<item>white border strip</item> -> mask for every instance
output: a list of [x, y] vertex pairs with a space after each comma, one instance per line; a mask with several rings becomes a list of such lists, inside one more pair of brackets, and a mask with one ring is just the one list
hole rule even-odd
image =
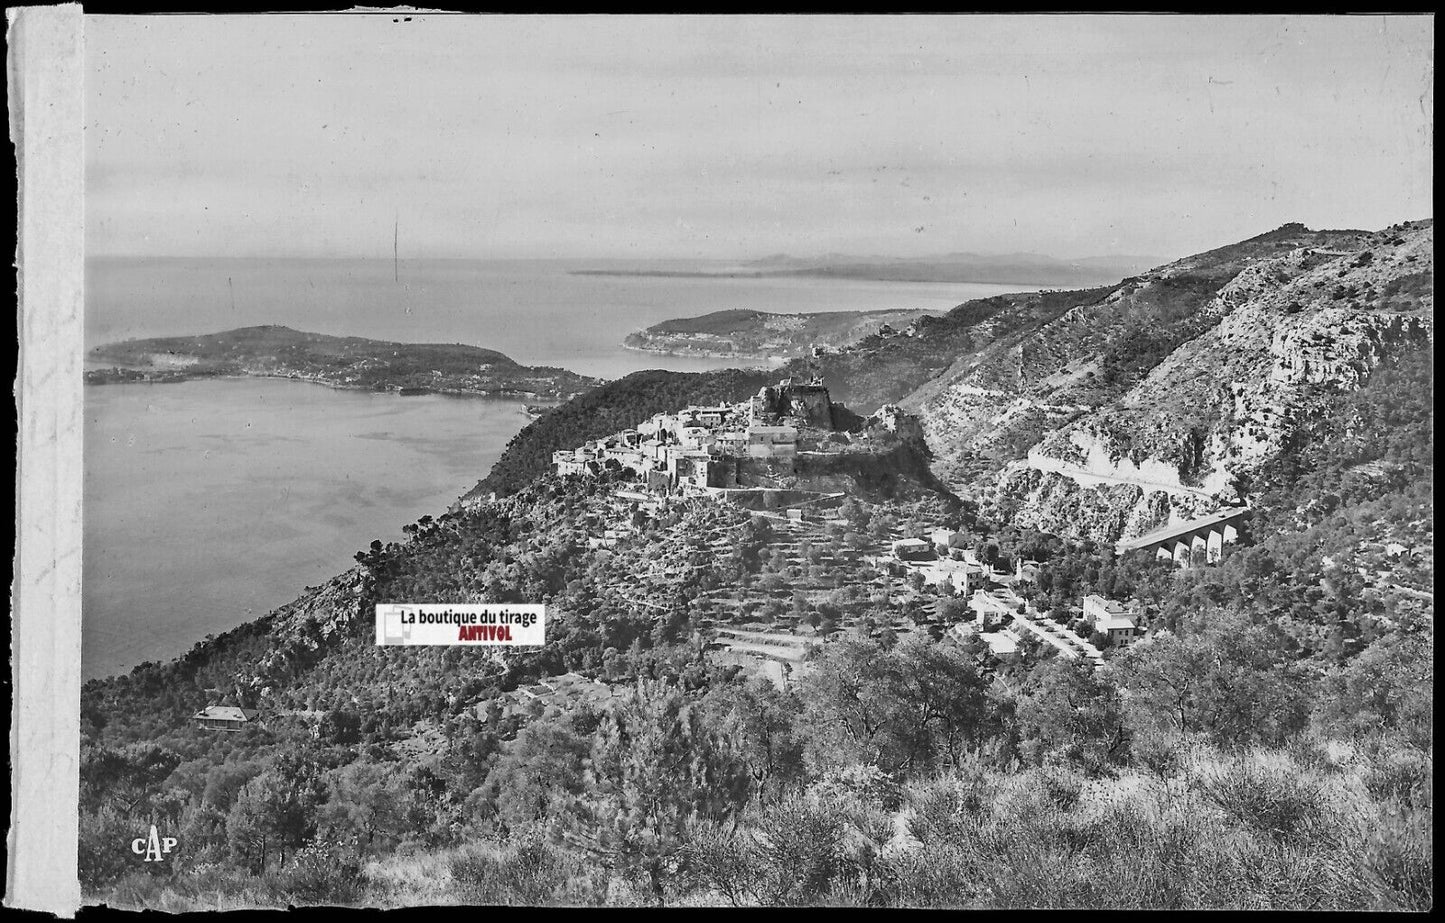
[[11, 826], [8, 835], [6, 905], [73, 917], [81, 902], [77, 875], [82, 506], [82, 378], [84, 262], [84, 70], [82, 9], [77, 3], [64, 6], [7, 10], [7, 61], [11, 134], [17, 156], [20, 221], [17, 248], [20, 352], [15, 392], [18, 418], [15, 578], [12, 587]]

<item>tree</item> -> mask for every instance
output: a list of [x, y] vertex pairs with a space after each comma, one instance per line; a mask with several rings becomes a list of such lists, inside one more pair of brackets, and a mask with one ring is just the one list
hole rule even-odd
[[1297, 664], [1287, 658], [1278, 628], [1272, 625], [1252, 625], [1246, 617], [1215, 610], [1203, 616], [1204, 630], [1182, 637], [1165, 632], [1129, 647], [1115, 659], [1120, 688], [1129, 691], [1129, 721], [1133, 730], [1176, 735], [1204, 732], [1220, 748], [1230, 749], [1256, 744], [1278, 745], [1305, 725], [1309, 692], [1306, 678]]
[[804, 681], [804, 726], [808, 757], [815, 771], [838, 769], [855, 764], [874, 765], [889, 773], [922, 770], [940, 762], [955, 763], [969, 747], [996, 728], [984, 682], [964, 651], [914, 638], [888, 649], [876, 641], [854, 635], [828, 645]]
[[1058, 761], [1078, 766], [1091, 775], [1104, 774], [1113, 763], [1121, 762], [1127, 753], [1127, 738], [1123, 707], [1117, 689], [1100, 677], [1094, 668], [1080, 659], [1051, 658], [1034, 669], [1015, 709], [1020, 731], [1020, 751], [1029, 762], [1036, 764]]
[[260, 761], [229, 761], [211, 766], [206, 775], [201, 801], [215, 806], [222, 811], [229, 811], [239, 790], [248, 782], [262, 772], [266, 766]]
[[970, 611], [964, 601], [955, 597], [943, 597], [936, 604], [935, 612], [938, 620], [944, 624], [951, 625], [967, 619]]
[[368, 849], [390, 845], [401, 838], [414, 826], [409, 815], [410, 793], [405, 776], [396, 766], [365, 760], [360, 760], [346, 765], [329, 775], [329, 798], [319, 813], [319, 823], [331, 839], [355, 835], [360, 846]]
[[80, 778], [81, 783], [80, 796], [82, 806], [95, 807], [107, 801], [128, 813], [150, 795], [158, 792], [166, 779], [182, 762], [182, 756], [170, 748], [150, 743], [136, 743], [114, 750], [106, 748], [86, 748], [82, 755]]
[[1396, 631], [1375, 642], [1343, 666], [1335, 668], [1324, 678], [1322, 692], [1316, 699], [1316, 718], [1327, 730], [1348, 735], [1378, 731], [1399, 732], [1415, 746], [1425, 749], [1431, 745], [1433, 708], [1433, 671], [1432, 632], [1426, 619], [1411, 615], [1401, 619]]
[[706, 720], [705, 712], [678, 689], [663, 683], [642, 681], [630, 695], [605, 715], [593, 738], [585, 775], [584, 791], [565, 814], [571, 821], [573, 839], [613, 869], [645, 882], [660, 902], [665, 897], [664, 882], [680, 870], [687, 827], [698, 819], [725, 820], [744, 805], [751, 780], [746, 766], [725, 734]]
[[561, 809], [584, 789], [584, 760], [590, 747], [587, 739], [576, 732], [569, 720], [550, 720], [535, 720], [528, 724], [507, 748], [489, 774], [483, 790], [489, 811], [508, 826], [520, 826], [538, 820], [560, 816]]
[[913, 638], [896, 647], [892, 653], [897, 662], [901, 679], [900, 696], [906, 709], [904, 720], [915, 723], [929, 733], [929, 756], [943, 756], [950, 765], [956, 766], [966, 750], [997, 729], [986, 690], [987, 685], [970, 659], [954, 648], [940, 646]]
[[361, 716], [352, 709], [333, 709], [325, 714], [319, 723], [318, 732], [321, 739], [339, 745], [349, 745], [359, 742], [361, 735]]
[[233, 856], [254, 871], [263, 871], [270, 856], [276, 855], [283, 866], [288, 854], [301, 846], [316, 834], [317, 810], [326, 798], [327, 788], [318, 766], [302, 753], [282, 752], [273, 765], [241, 788], [227, 818], [226, 832]]
[[771, 792], [780, 793], [788, 784], [803, 778], [802, 745], [793, 726], [801, 711], [801, 705], [794, 695], [780, 691], [771, 683], [757, 677], [744, 683], [732, 683], [717, 688], [710, 694], [708, 705], [727, 736], [736, 746], [739, 757], [752, 779], [754, 792], [764, 801]]
[[82, 811], [80, 815], [78, 850], [76, 870], [81, 883], [90, 889], [100, 889], [129, 872], [146, 869], [150, 866], [124, 846], [138, 834], [136, 820], [112, 806], [104, 805], [96, 812]]

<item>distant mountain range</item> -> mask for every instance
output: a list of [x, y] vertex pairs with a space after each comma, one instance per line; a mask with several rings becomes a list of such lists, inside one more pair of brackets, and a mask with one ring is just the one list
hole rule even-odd
[[917, 257], [862, 256], [832, 253], [810, 258], [776, 255], [734, 264], [671, 261], [654, 263], [618, 264], [575, 269], [573, 275], [695, 277], [823, 277], [908, 282], [1021, 284], [1050, 286], [1107, 284], [1138, 273], [1165, 261], [1152, 256], [1118, 255], [1063, 259], [1032, 253], [984, 254], [963, 252]]

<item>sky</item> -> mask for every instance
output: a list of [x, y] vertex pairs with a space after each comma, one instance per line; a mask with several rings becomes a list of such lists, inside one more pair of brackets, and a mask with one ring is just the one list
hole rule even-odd
[[1065, 258], [1120, 254], [1173, 258], [1235, 241], [1296, 220], [1314, 227], [1375, 228], [1432, 215], [1433, 21], [1427, 17], [944, 16], [536, 17], [316, 14], [233, 16], [87, 16], [87, 246], [89, 255], [391, 257], [396, 226], [402, 258], [747, 258], [834, 252], [890, 256], [1030, 252]]

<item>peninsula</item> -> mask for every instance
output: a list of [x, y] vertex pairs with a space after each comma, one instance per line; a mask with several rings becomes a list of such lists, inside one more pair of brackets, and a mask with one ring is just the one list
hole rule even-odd
[[85, 372], [86, 384], [133, 382], [169, 383], [202, 378], [241, 376], [293, 378], [346, 389], [399, 392], [404, 395], [432, 393], [541, 398], [565, 400], [597, 386], [599, 380], [560, 368], [523, 366], [499, 352], [465, 344], [413, 344], [309, 333], [282, 326], [262, 325], [200, 336], [141, 339], [101, 345], [90, 351], [87, 358], [93, 367]]
[[905, 329], [929, 312], [915, 309], [869, 310], [786, 314], [752, 310], [723, 310], [697, 317], [668, 320], [627, 336], [624, 341], [625, 347], [674, 355], [699, 355], [746, 359], [760, 359], [805, 355], [815, 349], [837, 349], [868, 335]]

